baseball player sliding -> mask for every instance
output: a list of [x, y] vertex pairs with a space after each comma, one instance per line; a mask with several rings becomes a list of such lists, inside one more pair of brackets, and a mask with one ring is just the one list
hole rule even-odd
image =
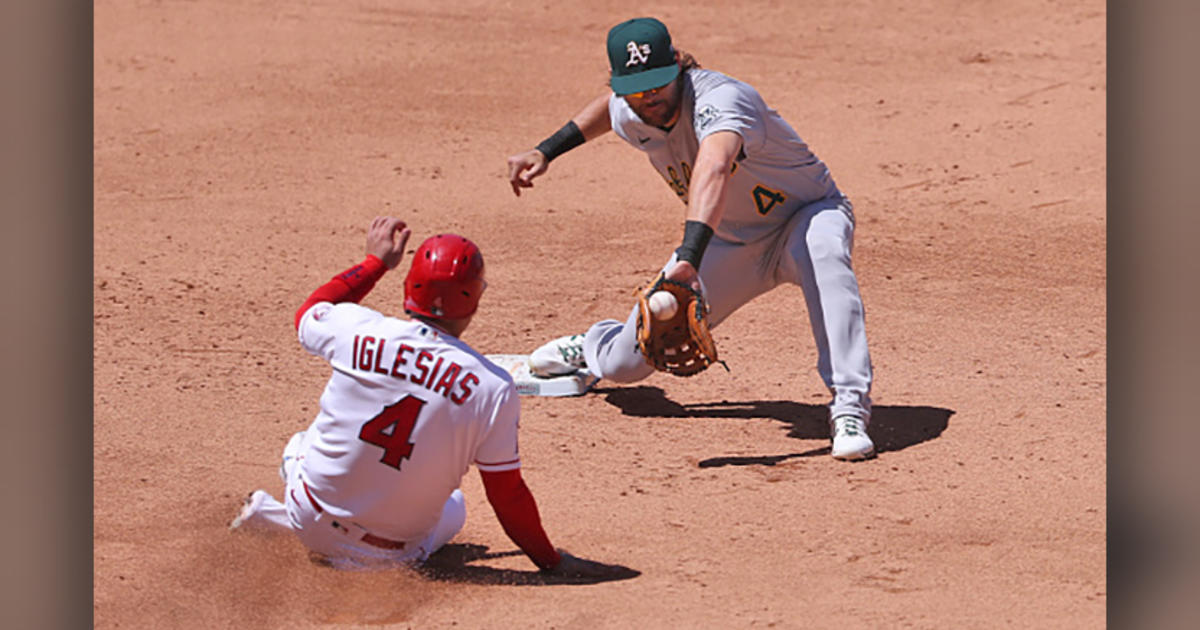
[[477, 246], [462, 236], [443, 234], [429, 238], [417, 250], [405, 283], [405, 309], [411, 320], [393, 318], [357, 304], [386, 272], [400, 264], [410, 231], [400, 219], [377, 216], [369, 227], [365, 260], [339, 274], [313, 292], [294, 314], [299, 340], [305, 350], [328, 361], [334, 371], [320, 399], [320, 411], [307, 430], [294, 435], [285, 449], [281, 474], [287, 486], [282, 504], [263, 490], [253, 492], [230, 527], [258, 526], [294, 532], [319, 560], [341, 569], [381, 568], [424, 561], [462, 528], [466, 514], [459, 482], [472, 463], [479, 469], [488, 500], [508, 536], [544, 571], [567, 576], [599, 577], [611, 574], [616, 567], [576, 558], [553, 547], [541, 525], [535, 500], [521, 477], [518, 449], [519, 399], [510, 376], [459, 339], [472, 321], [485, 286], [483, 257]]
[[[851, 261], [854, 221], [851, 203], [838, 189], [827, 168], [780, 115], [768, 106], [753, 87], [723, 74], [701, 68], [691, 55], [673, 48], [667, 28], [655, 18], [636, 18], [614, 26], [607, 35], [611, 91], [592, 101], [567, 124], [532, 150], [508, 157], [508, 176], [515, 195], [530, 187], [558, 155], [612, 130], [646, 157], [686, 207], [683, 240], [663, 268], [665, 279], [689, 285], [708, 299], [708, 325], [715, 326], [752, 299], [786, 283], [801, 286], [818, 352], [817, 370], [832, 394], [830, 417], [833, 457], [846, 460], [872, 458], [876, 452], [868, 433], [872, 371], [865, 331], [864, 309]], [[584, 333], [558, 338], [532, 352], [530, 363], [533, 373], [548, 376], [585, 369], [597, 377], [623, 383], [640, 381], [666, 362], [638, 350], [639, 309], [636, 305], [626, 320], [599, 321]]]

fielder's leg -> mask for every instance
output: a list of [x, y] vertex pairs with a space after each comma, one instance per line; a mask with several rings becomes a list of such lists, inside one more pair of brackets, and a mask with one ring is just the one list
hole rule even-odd
[[840, 198], [828, 198], [813, 203], [801, 209], [786, 243], [779, 269], [785, 280], [800, 284], [806, 299], [812, 330], [818, 353], [818, 372], [835, 397], [830, 405], [832, 426], [835, 436], [834, 456], [846, 459], [860, 459], [874, 454], [874, 447], [866, 433], [871, 411], [870, 391], [872, 372], [865, 330], [865, 312], [851, 261], [854, 223], [850, 201]]
[[636, 304], [624, 323], [614, 319], [604, 320], [593, 325], [584, 336], [583, 350], [587, 368], [595, 377], [619, 383], [632, 383], [642, 380], [654, 372], [654, 368], [645, 359], [638, 348], [636, 336], [638, 311]]

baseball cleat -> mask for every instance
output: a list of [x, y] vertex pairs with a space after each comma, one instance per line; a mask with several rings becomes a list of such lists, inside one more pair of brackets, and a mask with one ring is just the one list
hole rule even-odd
[[540, 347], [531, 354], [528, 361], [530, 372], [536, 376], [548, 377], [572, 374], [587, 367], [584, 357], [583, 348], [584, 334], [577, 334], [558, 338]]
[[243, 505], [237, 517], [229, 525], [229, 530], [235, 530], [241, 527], [255, 516], [261, 506], [268, 495], [268, 493], [262, 490], [255, 490], [244, 499]]
[[874, 445], [866, 430], [866, 422], [860, 418], [848, 415], [836, 418], [831, 421], [832, 444], [831, 455], [836, 459], [850, 461], [869, 459], [875, 456], [875, 450]]

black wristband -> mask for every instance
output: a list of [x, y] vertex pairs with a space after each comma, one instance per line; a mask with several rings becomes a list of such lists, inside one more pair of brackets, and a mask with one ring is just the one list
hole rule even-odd
[[548, 162], [562, 154], [584, 143], [585, 138], [573, 119], [567, 123], [552, 135], [535, 147], [546, 156]]
[[701, 221], [687, 220], [685, 224], [684, 237], [681, 245], [675, 250], [678, 260], [682, 261], [686, 260], [699, 270], [703, 255], [713, 234], [713, 229]]

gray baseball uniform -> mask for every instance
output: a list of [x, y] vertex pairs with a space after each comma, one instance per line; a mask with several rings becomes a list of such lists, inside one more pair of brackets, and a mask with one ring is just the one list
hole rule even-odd
[[[851, 202], [839, 191], [828, 170], [789, 125], [765, 103], [754, 87], [717, 72], [696, 68], [685, 73], [679, 122], [669, 131], [645, 124], [619, 95], [609, 98], [609, 112], [613, 130], [632, 146], [646, 153], [654, 167], [686, 206], [691, 173], [701, 141], [712, 132], [735, 131], [743, 141], [728, 183], [724, 213], [705, 254], [698, 274], [712, 309], [710, 323], [714, 328], [742, 305], [783, 283], [797, 284], [802, 288], [818, 353], [818, 373], [834, 394], [831, 416], [851, 415], [869, 419], [872, 372], [866, 337], [863, 305], [851, 263], [854, 223]], [[606, 320], [591, 326], [583, 342], [588, 369], [601, 378], [627, 383], [641, 380], [654, 371], [636, 348], [636, 305], [625, 322]], [[674, 265], [674, 255], [663, 268]]]

